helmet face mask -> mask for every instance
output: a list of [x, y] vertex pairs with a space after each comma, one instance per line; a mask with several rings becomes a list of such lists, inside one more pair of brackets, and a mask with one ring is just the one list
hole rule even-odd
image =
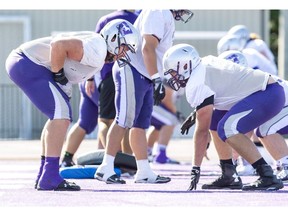
[[[107, 45], [107, 49], [109, 53], [113, 55], [113, 60], [116, 59], [118, 63], [119, 67], [122, 67], [131, 61], [129, 55], [128, 56], [128, 51], [135, 53], [139, 43], [139, 33], [138, 31], [132, 24], [125, 20], [121, 19], [115, 19], [106, 24], [100, 33], [105, 40]], [[111, 56], [107, 59], [112, 60]]]
[[115, 49], [114, 54], [116, 56], [117, 62], [120, 68], [124, 66], [131, 61], [129, 56], [127, 52], [128, 51], [132, 51], [130, 52], [135, 53], [135, 49], [127, 43], [125, 37], [118, 35], [118, 45]]
[[[181, 88], [185, 88], [189, 78], [185, 78], [185, 76], [179, 73], [179, 66], [180, 62], [178, 62], [177, 71], [176, 71], [172, 69], [167, 70], [169, 71], [164, 72], [164, 75], [168, 75], [168, 74], [172, 77], [170, 77], [167, 82], [172, 89], [176, 91], [177, 91]], [[189, 67], [189, 71], [184, 72], [187, 73], [191, 74], [192, 72], [192, 65], [191, 61], [189, 61], [190, 65]], [[187, 64], [184, 66], [187, 67]]]
[[194, 47], [190, 45], [186, 44], [178, 44], [168, 49], [164, 55], [163, 59], [164, 77], [166, 78], [167, 82], [173, 90], [177, 91], [181, 88], [185, 88], [188, 81], [193, 70], [200, 64], [201, 60], [198, 53]]
[[175, 15], [174, 14], [174, 18], [176, 21], [180, 21], [180, 20], [184, 23], [186, 23], [193, 17], [194, 13], [190, 10], [171, 10], [173, 11]]

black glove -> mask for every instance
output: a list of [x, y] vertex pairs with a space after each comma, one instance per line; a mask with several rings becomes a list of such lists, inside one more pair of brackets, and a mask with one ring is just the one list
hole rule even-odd
[[193, 166], [192, 170], [191, 171], [191, 180], [190, 187], [189, 185], [188, 191], [190, 191], [194, 189], [195, 190], [197, 189], [197, 185], [199, 181], [200, 177], [200, 167], [196, 166]]
[[57, 72], [58, 73], [53, 73], [53, 77], [54, 81], [61, 84], [62, 85], [66, 85], [68, 82], [68, 80], [66, 76], [65, 75], [63, 68], [62, 69]]
[[154, 105], [159, 105], [162, 100], [164, 99], [165, 95], [165, 88], [160, 78], [161, 77], [156, 77], [158, 78], [152, 79], [152, 80], [154, 88], [154, 96], [153, 94], [154, 101]]
[[54, 80], [60, 88], [64, 91], [66, 95], [70, 98], [72, 97], [72, 84], [70, 83], [65, 75], [63, 68], [62, 69], [57, 72], [58, 73], [53, 73], [53, 78]]
[[196, 110], [192, 112], [186, 119], [182, 124], [181, 127], [181, 134], [184, 135], [186, 131], [186, 134], [188, 134], [190, 127], [191, 127], [195, 124], [196, 120]]

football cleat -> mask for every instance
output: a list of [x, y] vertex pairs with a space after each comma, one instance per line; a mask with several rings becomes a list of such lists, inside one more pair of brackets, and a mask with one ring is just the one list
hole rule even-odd
[[248, 191], [249, 190], [251, 191], [256, 190], [260, 190], [273, 191], [281, 189], [284, 187], [283, 183], [281, 179], [277, 179], [273, 172], [272, 167], [267, 164], [262, 165], [258, 166], [256, 170], [260, 177], [254, 182], [243, 186], [242, 190]]
[[158, 175], [156, 178], [157, 179], [151, 178], [146, 178], [135, 180], [135, 183], [153, 183], [158, 184], [163, 183], [167, 183], [171, 181], [171, 178]]
[[39, 187], [36, 189], [40, 191], [42, 190], [42, 191], [46, 190], [61, 191], [79, 191], [81, 190], [80, 186], [77, 185], [73, 182], [69, 182], [65, 180], [63, 180], [56, 188], [52, 189], [43, 189]]
[[96, 173], [95, 176], [96, 179], [102, 181], [106, 182], [108, 184], [126, 184], [126, 182], [119, 177], [118, 178], [117, 174], [115, 174], [109, 177], [105, 180], [104, 177], [104, 173]]

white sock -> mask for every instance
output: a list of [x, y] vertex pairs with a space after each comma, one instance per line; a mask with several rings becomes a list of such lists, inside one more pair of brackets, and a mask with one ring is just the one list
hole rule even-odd
[[102, 163], [105, 164], [109, 165], [110, 164], [114, 164], [115, 157], [108, 154], [104, 154], [103, 161]]
[[[106, 173], [105, 174], [107, 173], [110, 176], [114, 174], [115, 174], [114, 167], [114, 163], [115, 157], [107, 154], [104, 154], [103, 160], [101, 165], [100, 166], [105, 170], [102, 170]], [[100, 168], [99, 166], [98, 170]]]
[[146, 172], [147, 170], [151, 170], [151, 168], [149, 164], [149, 161], [146, 159], [142, 160], [136, 160], [137, 168], [138, 171], [141, 172]]
[[157, 178], [157, 174], [153, 172], [149, 164], [148, 160], [136, 160], [137, 167], [137, 171], [135, 177], [136, 181], [139, 180], [147, 178], [149, 178], [149, 180], [153, 182]]
[[137, 176], [140, 177], [140, 176], [144, 178], [145, 177], [152, 177], [157, 176], [152, 170], [149, 163], [148, 159], [143, 159], [145, 160], [136, 160], [137, 168]]

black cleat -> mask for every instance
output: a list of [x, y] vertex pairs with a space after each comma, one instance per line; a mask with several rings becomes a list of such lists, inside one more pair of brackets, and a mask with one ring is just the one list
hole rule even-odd
[[147, 178], [136, 180], [135, 179], [135, 183], [157, 183], [155, 184], [163, 183], [167, 183], [171, 181], [171, 178], [158, 175], [156, 179], [154, 179], [156, 180]]
[[229, 177], [221, 175], [219, 178], [212, 182], [207, 184], [203, 184], [202, 187], [202, 189], [242, 189], [242, 182], [240, 177]]
[[254, 182], [243, 186], [242, 190], [247, 191], [262, 190], [269, 191], [273, 191], [281, 189], [284, 187], [283, 183], [281, 179], [277, 179], [275, 175], [273, 173], [271, 166], [264, 164], [265, 165], [258, 166], [256, 170], [260, 177]]
[[210, 183], [202, 185], [202, 189], [242, 189], [243, 184], [241, 179], [238, 175], [236, 171], [236, 169], [234, 165], [226, 164], [222, 164], [221, 166], [220, 164], [222, 171], [222, 175], [214, 181]]
[[49, 191], [47, 190], [52, 191], [79, 191], [81, 190], [80, 186], [77, 185], [73, 182], [69, 182], [65, 180], [63, 180], [56, 188], [52, 189], [43, 189], [39, 187], [38, 186], [37, 190], [45, 191]]
[[242, 189], [244, 191], [264, 190], [267, 191], [275, 191], [283, 188], [284, 187], [283, 183], [279, 178], [278, 180], [275, 176], [271, 178], [266, 177], [262, 177], [258, 178], [258, 180], [254, 182], [247, 185], [244, 185]]
[[117, 174], [115, 174], [111, 176], [106, 180], [102, 177], [104, 177], [104, 174], [102, 173], [96, 173], [95, 178], [98, 180], [106, 182], [106, 184], [126, 184], [126, 182], [119, 177], [118, 178]]

